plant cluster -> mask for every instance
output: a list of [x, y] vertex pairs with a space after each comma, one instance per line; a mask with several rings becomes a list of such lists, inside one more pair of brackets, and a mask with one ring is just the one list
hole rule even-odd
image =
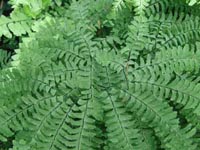
[[10, 0], [1, 11], [0, 22], [0, 33], [1, 39], [0, 44], [0, 93], [0, 148], [12, 150], [198, 150], [200, 146], [200, 16], [199, 0], [62, 0]]

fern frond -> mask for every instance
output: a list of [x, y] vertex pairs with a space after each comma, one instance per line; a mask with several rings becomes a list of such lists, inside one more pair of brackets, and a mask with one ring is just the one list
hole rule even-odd
[[0, 36], [4, 35], [5, 36], [9, 38], [13, 37], [12, 36], [12, 33], [17, 36], [21, 36], [21, 35], [25, 34], [30, 31], [30, 27], [29, 27], [32, 22], [31, 18], [28, 17], [22, 13], [18, 12], [13, 12], [11, 16], [9, 17], [11, 18], [6, 17], [2, 15], [0, 18], [0, 28], [1, 26]]
[[11, 54], [7, 52], [0, 49], [0, 69], [3, 69], [4, 68], [9, 64], [10, 60]]
[[123, 9], [121, 8], [128, 7], [126, 6], [130, 7], [134, 6], [135, 7], [135, 11], [137, 15], [144, 15], [145, 11], [145, 10], [148, 5], [149, 0], [115, 0], [113, 3], [113, 8], [115, 12], [117, 12], [121, 10]]
[[135, 20], [129, 28], [130, 29], [129, 36], [127, 39], [127, 49], [129, 49], [129, 52], [133, 50], [132, 54], [136, 55], [133, 57], [137, 58], [137, 57], [141, 52], [145, 55], [151, 52], [148, 51], [153, 51], [155, 52], [160, 50], [165, 47], [166, 48], [172, 48], [175, 46], [183, 46], [186, 44], [190, 43], [191, 41], [196, 42], [199, 37], [199, 18], [197, 17], [191, 20], [179, 21], [169, 21], [164, 18], [163, 22], [162, 20], [161, 22], [162, 18], [158, 17], [159, 18], [150, 17], [148, 20], [140, 19]]
[[[178, 126], [179, 122], [176, 118], [176, 113], [174, 113], [167, 103], [165, 103], [161, 101], [156, 101], [150, 92], [142, 92], [141, 94], [141, 91], [130, 92], [126, 90], [121, 90], [120, 97], [120, 99], [126, 99], [127, 101], [127, 108], [133, 110], [131, 111], [137, 110], [137, 114], [141, 119], [144, 122], [148, 123], [150, 127], [154, 128], [156, 135], [160, 138], [162, 143], [162, 147], [168, 148], [171, 149], [178, 149], [182, 147], [175, 144], [176, 143], [185, 143], [185, 148], [186, 150], [189, 148], [195, 149], [196, 147], [197, 146], [193, 145], [192, 140], [190, 136], [183, 137], [182, 134], [184, 133], [184, 129], [180, 129], [179, 124]], [[191, 132], [195, 133], [195, 130], [191, 130]], [[166, 111], [161, 111], [164, 110]]]
[[[177, 1], [169, 0], [161, 0], [163, 1], [155, 0], [151, 0], [148, 5], [146, 10], [145, 11], [148, 16], [153, 14], [156, 15], [164, 15], [162, 14], [169, 15], [170, 15], [173, 17], [169, 20], [174, 20], [174, 18], [179, 19], [184, 19], [193, 16], [198, 16], [199, 8], [198, 6], [192, 6], [188, 7], [188, 4], [184, 3], [186, 2], [182, 0], [175, 0]], [[171, 15], [172, 13], [174, 15]]]
[[10, 0], [10, 3], [15, 10], [20, 9], [21, 9], [23, 13], [27, 15], [34, 18], [41, 14], [42, 11], [50, 6], [52, 2], [52, 0], [28, 0], [30, 1], [22, 0]]
[[[39, 24], [46, 18], [52, 16], [50, 13], [46, 16], [44, 16], [43, 12], [52, 5], [53, 2], [50, 0], [44, 0], [46, 1], [38, 0], [36, 1], [32, 0], [28, 1], [16, 0], [11, 0], [10, 2], [12, 6], [14, 9], [8, 17], [3, 15], [0, 16], [0, 25], [1, 29], [0, 33], [0, 37], [3, 36], [10, 38], [12, 37], [12, 35], [18, 36], [18, 37], [26, 35], [28, 33], [30, 34], [32, 31], [35, 25], [35, 24]], [[55, 14], [54, 17], [56, 16]]]
[[147, 150], [158, 149], [157, 146], [156, 140], [155, 139], [154, 134], [152, 130], [147, 128], [148, 129], [140, 129], [140, 132], [143, 138], [144, 142], [143, 141], [143, 146], [141, 146]]
[[187, 0], [186, 2], [191, 6], [195, 4], [199, 4], [200, 1], [198, 0]]
[[135, 9], [136, 14], [139, 15], [144, 15], [146, 7], [148, 6], [148, 2], [151, 0], [134, 0], [134, 2], [133, 3], [136, 8]]
[[198, 65], [200, 60], [199, 59], [199, 50], [196, 51], [193, 49], [190, 50], [189, 44], [183, 47], [185, 48], [180, 47], [169, 49], [164, 49], [159, 52], [155, 53], [154, 59], [151, 59], [151, 56], [147, 56], [147, 58], [146, 59], [140, 58], [140, 63], [138, 64], [136, 63], [133, 69], [133, 72], [140, 70], [143, 70], [145, 73], [145, 70], [147, 70], [151, 72], [151, 69], [157, 69], [159, 68], [164, 74], [167, 70], [167, 73], [171, 73], [175, 72], [177, 74], [181, 74], [187, 72], [187, 73], [191, 73], [193, 72], [195, 74], [199, 73], [199, 69]]
[[[106, 91], [101, 94], [101, 100], [102, 98], [104, 104], [103, 107], [106, 114], [105, 115], [105, 123], [107, 127], [108, 137], [108, 143], [109, 149], [113, 148], [118, 149], [138, 149], [138, 150], [142, 148], [142, 143], [140, 139], [141, 138], [142, 138], [139, 132], [139, 131], [135, 125], [134, 121], [130, 114], [127, 113], [125, 108], [123, 106], [124, 104], [118, 100], [117, 95], [109, 90], [107, 89], [110, 89], [112, 84], [116, 84], [116, 82], [112, 82], [114, 81], [108, 77], [111, 77], [109, 76], [110, 72], [106, 69], [104, 74], [105, 78], [105, 85], [103, 86], [107, 85], [108, 87], [104, 90]], [[117, 82], [117, 78], [115, 78], [116, 80]], [[113, 126], [112, 127], [112, 128], [109, 127]]]
[[125, 7], [125, 1], [123, 0], [115, 0], [113, 3], [113, 8], [115, 12], [119, 11], [120, 10], [124, 7]]
[[[147, 89], [150, 85], [152, 87], [152, 91], [155, 96], [158, 97], [165, 99], [169, 99], [169, 100], [174, 102], [174, 105], [180, 105], [183, 112], [188, 112], [186, 111], [190, 110], [190, 113], [186, 114], [187, 113], [183, 113], [185, 114], [187, 119], [189, 117], [186, 115], [194, 115], [199, 116], [199, 93], [196, 91], [199, 91], [199, 84], [197, 84], [180, 77], [176, 77], [178, 78], [172, 80], [169, 75], [166, 74], [164, 77], [159, 77], [155, 74], [149, 76], [148, 74], [145, 78], [145, 75], [137, 75], [135, 79], [134, 84], [137, 84], [137, 86], [141, 86], [143, 90]], [[194, 120], [190, 118], [190, 120], [193, 125]], [[152, 69], [151, 73], [155, 72]]]

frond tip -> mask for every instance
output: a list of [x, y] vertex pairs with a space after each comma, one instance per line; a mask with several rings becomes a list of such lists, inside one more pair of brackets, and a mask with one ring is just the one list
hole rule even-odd
[[114, 0], [113, 4], [113, 8], [115, 12], [119, 11], [120, 10], [124, 7], [125, 7], [125, 1], [123, 0]]
[[113, 3], [113, 8], [115, 12], [117, 12], [121, 10], [126, 7], [132, 8], [130, 7], [135, 7], [135, 11], [137, 15], [144, 15], [145, 8], [148, 6], [148, 2], [151, 0], [115, 0]]

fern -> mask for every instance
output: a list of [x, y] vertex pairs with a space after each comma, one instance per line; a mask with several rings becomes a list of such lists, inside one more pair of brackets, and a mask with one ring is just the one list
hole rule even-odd
[[[20, 37], [20, 44], [12, 57], [2, 50], [0, 78], [0, 142], [5, 143], [12, 137], [12, 150], [96, 150], [155, 150], [159, 149], [174, 150], [198, 150], [200, 146], [199, 138], [200, 124], [200, 89], [199, 66], [200, 62], [199, 23], [198, 5], [189, 6], [186, 1], [179, 0], [175, 1], [170, 0], [118, 1], [95, 0], [65, 1], [65, 5], [59, 1], [34, 1], [15, 1], [10, 2], [15, 8], [9, 17], [1, 16], [1, 20], [5, 23], [1, 31], [1, 35], [9, 37], [14, 36]], [[19, 13], [18, 8], [23, 8], [22, 17], [16, 17], [14, 13]], [[49, 12], [48, 8], [53, 8], [53, 16]], [[27, 28], [20, 29], [24, 24]]]
[[[28, 33], [30, 33], [35, 30], [34, 28], [35, 24], [37, 24], [46, 18], [48, 12], [44, 12], [46, 11], [51, 7], [53, 8], [57, 6], [61, 5], [61, 2], [58, 0], [55, 2], [54, 3], [49, 0], [40, 0], [36, 1], [32, 0], [27, 1], [19, 0], [10, 0], [10, 4], [11, 4], [14, 11], [12, 11], [9, 17], [2, 15], [0, 17], [0, 26], [2, 30], [0, 32], [0, 37], [3, 36], [7, 36], [5, 37], [10, 38], [14, 35], [15, 36], [21, 37], [19, 36], [24, 36]], [[48, 16], [56, 16], [57, 9], [56, 11], [55, 9], [53, 14], [48, 14]], [[43, 15], [43, 13], [46, 14], [46, 15]]]
[[0, 21], [0, 25], [2, 30], [1, 31], [0, 36], [4, 35], [5, 36], [9, 38], [13, 37], [11, 32], [13, 32], [13, 34], [17, 36], [21, 36], [23, 34], [27, 34], [25, 33], [30, 32], [30, 27], [29, 27], [32, 21], [31, 18], [28, 17], [22, 13], [12, 13], [11, 18], [8, 18], [4, 16], [1, 16]]
[[199, 0], [189, 0], [186, 2], [190, 5], [199, 4]]
[[121, 10], [125, 7], [127, 6], [129, 7], [134, 6], [135, 8], [135, 10], [136, 14], [141, 15], [143, 15], [145, 9], [148, 5], [149, 0], [115, 0], [113, 3], [114, 12], [115, 10], [116, 12]]
[[10, 61], [10, 53], [5, 52], [7, 51], [0, 50], [0, 68], [2, 69], [6, 67], [9, 63]]
[[125, 7], [125, 3], [124, 0], [117, 0], [113, 2], [113, 6], [115, 11], [117, 11], [121, 9], [123, 8], [121, 7]]

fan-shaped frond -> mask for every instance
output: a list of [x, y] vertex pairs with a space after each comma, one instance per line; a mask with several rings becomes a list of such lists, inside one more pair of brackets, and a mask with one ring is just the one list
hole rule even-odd
[[[2, 56], [0, 81], [0, 141], [5, 141], [14, 136], [13, 149], [40, 150], [123, 150], [154, 150], [158, 149], [175, 150], [198, 150], [199, 146], [200, 116], [200, 89], [199, 66], [200, 62], [199, 39], [199, 15], [195, 9], [198, 5], [190, 6], [183, 0], [174, 1], [170, 0], [108, 1], [83, 0], [79, 1], [67, 1], [67, 6], [63, 7], [66, 11], [59, 17], [47, 17], [33, 26], [33, 16], [21, 19], [14, 16], [15, 19], [4, 17], [4, 27], [1, 34], [8, 37], [12, 34], [19, 36], [28, 32], [25, 28], [22, 33], [15, 29], [14, 24], [31, 18], [29, 27], [36, 32], [30, 32], [26, 38], [20, 38], [20, 44], [8, 66], [4, 67], [2, 63], [7, 62], [7, 54]], [[17, 7], [24, 8], [28, 2], [22, 1], [14, 1], [24, 4], [23, 6], [17, 4]], [[45, 2], [49, 5], [47, 0], [32, 6], [34, 7]], [[46, 8], [40, 7], [39, 15]], [[113, 15], [113, 5], [116, 10]]]

